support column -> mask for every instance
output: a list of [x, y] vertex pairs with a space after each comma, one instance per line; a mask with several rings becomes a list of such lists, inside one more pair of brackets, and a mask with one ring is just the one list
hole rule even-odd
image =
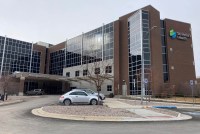
[[24, 92], [24, 87], [25, 77], [20, 77], [20, 80], [19, 93], [18, 92], [19, 96], [23, 96], [24, 94], [23, 90]]

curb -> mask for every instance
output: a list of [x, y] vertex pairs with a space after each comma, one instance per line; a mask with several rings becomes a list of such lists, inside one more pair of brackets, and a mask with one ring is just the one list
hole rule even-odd
[[0, 103], [0, 106], [9, 105], [19, 103], [24, 102], [24, 100], [14, 100], [16, 101], [6, 102]]
[[160, 118], [162, 117], [156, 118], [151, 118], [147, 117], [137, 118], [126, 117], [110, 116], [89, 116], [73, 115], [68, 115], [62, 114], [50, 113], [42, 110], [43, 107], [41, 108], [34, 109], [30, 112], [32, 112], [32, 114], [36, 115], [36, 116], [52, 118], [61, 119], [69, 120], [84, 121], [98, 121], [103, 122], [101, 121], [108, 122], [126, 122], [143, 121], [169, 121], [186, 120], [190, 119], [193, 117], [179, 113], [178, 117], [166, 118]]
[[[155, 102], [162, 102], [171, 103], [184, 104], [192, 105], [194, 103], [192, 102], [187, 102], [181, 101], [167, 100], [161, 100], [163, 99], [158, 100], [160, 99], [156, 100], [157, 99], [153, 100], [153, 99], [150, 101]], [[139, 99], [141, 98], [137, 98], [135, 99], [136, 98], [127, 97], [120, 97], [116, 99], [118, 99], [132, 100], [141, 100]], [[195, 103], [195, 105], [200, 105], [200, 103]]]

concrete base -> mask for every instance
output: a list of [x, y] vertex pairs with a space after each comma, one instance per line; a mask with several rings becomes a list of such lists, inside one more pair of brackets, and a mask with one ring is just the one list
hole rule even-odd
[[23, 92], [19, 92], [18, 96], [19, 95], [20, 96], [24, 96], [24, 93]]

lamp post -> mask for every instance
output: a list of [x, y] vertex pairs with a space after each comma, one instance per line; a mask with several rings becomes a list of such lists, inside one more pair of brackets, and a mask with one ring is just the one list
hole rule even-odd
[[[143, 44], [142, 45], [142, 57], [141, 55], [142, 63], [142, 68], [141, 81], [141, 103], [143, 106], [143, 100], [145, 93], [144, 78], [145, 80], [144, 75], [144, 57]], [[146, 36], [150, 37], [150, 31], [156, 28], [157, 28], [157, 26], [153, 26], [145, 33], [145, 37]], [[143, 36], [142, 39], [143, 41]], [[150, 38], [148, 39], [150, 40]], [[148, 42], [150, 43], [150, 41]]]

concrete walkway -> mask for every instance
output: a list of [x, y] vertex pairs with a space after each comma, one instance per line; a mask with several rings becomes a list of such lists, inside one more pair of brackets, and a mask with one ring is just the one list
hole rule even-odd
[[166, 114], [158, 112], [146, 108], [146, 107], [139, 105], [135, 105], [135, 106], [119, 101], [121, 100], [113, 99], [109, 99], [109, 98], [104, 101], [104, 105], [105, 105], [113, 109], [117, 108], [118, 109], [124, 109], [137, 115], [139, 116], [137, 118], [131, 117], [127, 117], [109, 116], [90, 116], [72, 115], [62, 114], [50, 113], [45, 111], [44, 112], [42, 108], [34, 109], [32, 111], [33, 114], [38, 116], [45, 117], [61, 119], [73, 120], [92, 121], [118, 121], [116, 122], [123, 121], [162, 121], [181, 120], [187, 120], [193, 118], [190, 116], [178, 113], [176, 114], [177, 116], [172, 115], [170, 114]]
[[24, 102], [26, 100], [33, 98], [38, 98], [42, 96], [8, 96], [8, 100], [2, 101], [0, 99], [0, 106], [8, 105], [12, 104], [21, 103], [19, 102]]

